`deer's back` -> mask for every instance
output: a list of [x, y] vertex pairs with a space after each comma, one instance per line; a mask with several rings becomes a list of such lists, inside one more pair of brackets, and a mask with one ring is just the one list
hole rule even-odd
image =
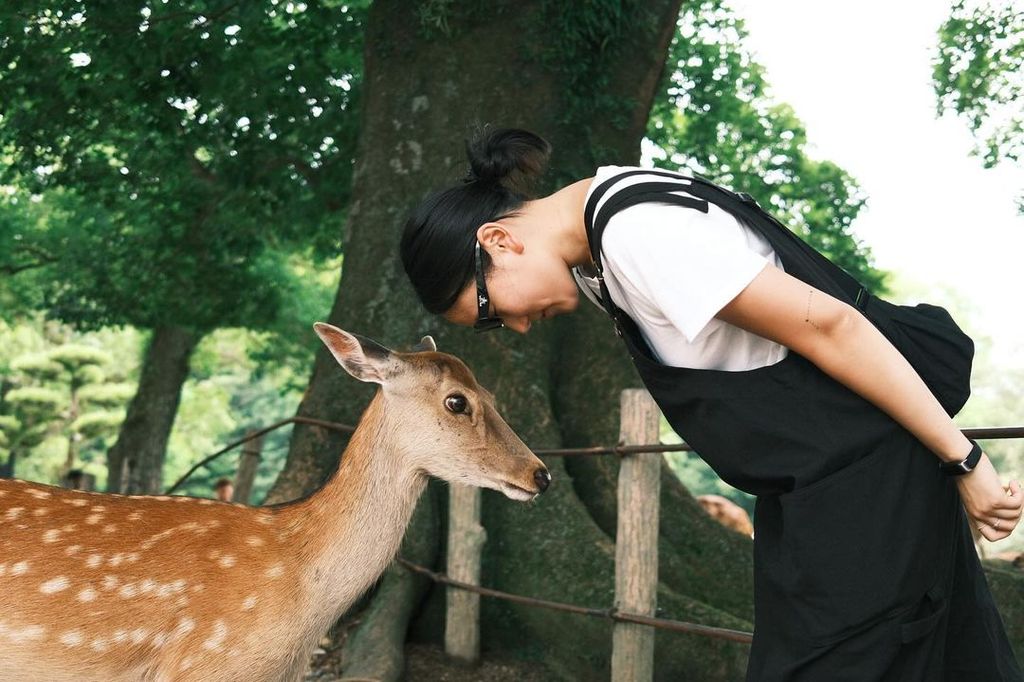
[[289, 652], [272, 650], [276, 640], [294, 644], [295, 625], [286, 618], [296, 602], [305, 598], [299, 568], [286, 548], [284, 532], [274, 511], [193, 498], [106, 495], [0, 479], [0, 670], [35, 670], [36, 679], [63, 679], [65, 669], [87, 679], [90, 671], [105, 679], [190, 679], [230, 668], [223, 659], [241, 655], [252, 679], [274, 679], [258, 674], [261, 668], [281, 667]]

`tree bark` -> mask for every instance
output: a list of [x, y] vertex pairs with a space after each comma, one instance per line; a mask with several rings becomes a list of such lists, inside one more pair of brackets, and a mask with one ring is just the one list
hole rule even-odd
[[[487, 5], [487, 15], [470, 9], [470, 3], [454, 3], [446, 19], [449, 35], [430, 35], [409, 3], [381, 0], [372, 5], [367, 29], [362, 124], [346, 231], [344, 272], [329, 322], [394, 347], [409, 346], [427, 332], [435, 337], [439, 350], [461, 356], [496, 397], [503, 415], [528, 444], [535, 448], [615, 443], [619, 427], [619, 393], [625, 387], [642, 385], [607, 319], [584, 300], [576, 312], [537, 326], [525, 337], [506, 332], [483, 337], [424, 313], [403, 273], [397, 245], [406, 212], [429, 191], [456, 183], [466, 170], [463, 144], [473, 122], [518, 126], [538, 132], [553, 144], [552, 168], [539, 191], [548, 192], [592, 174], [598, 165], [635, 164], [681, 4], [680, 0], [640, 2], [605, 43], [604, 86], [579, 87], [562, 71], [541, 63], [530, 47], [559, 45], [561, 28], [543, 14], [558, 3], [522, 2]], [[482, 582], [497, 589], [596, 607], [613, 605], [617, 461], [613, 457], [549, 458], [553, 484], [537, 503], [526, 506], [484, 489], [482, 522], [489, 538], [484, 548]], [[752, 627], [751, 541], [711, 521], [662, 461], [659, 607], [663, 616], [747, 630]], [[541, 658], [565, 679], [607, 679], [610, 666], [610, 622], [485, 599], [482, 603], [482, 647]], [[748, 652], [746, 645], [658, 631], [655, 679], [735, 680], [742, 677]], [[373, 594], [358, 627], [382, 632], [376, 613], [387, 613], [390, 641], [369, 636], [360, 655], [353, 639], [351, 656], [386, 657], [390, 671], [400, 670], [401, 637], [442, 641], [444, 587], [427, 585], [403, 597], [422, 606], [409, 632], [391, 609], [373, 609]], [[345, 438], [316, 427], [296, 425], [286, 466], [267, 500], [272, 503], [298, 497], [317, 487], [336, 466]], [[298, 414], [354, 424], [365, 406], [373, 388], [351, 380], [321, 348]], [[586, 121], [564, 121], [570, 98], [593, 98], [595, 116]], [[407, 534], [442, 546], [443, 535], [415, 515]], [[447, 487], [432, 481], [424, 496], [446, 510]], [[600, 105], [608, 97], [627, 110], [624, 116], [602, 116]], [[443, 570], [443, 552], [432, 567]]]
[[129, 406], [117, 440], [108, 453], [108, 492], [134, 494], [157, 494], [163, 491], [162, 471], [169, 437], [179, 405], [182, 387], [188, 375], [191, 354], [201, 337], [198, 333], [176, 326], [161, 326], [154, 329], [144, 357], [137, 391]]
[[3, 469], [0, 473], [0, 478], [6, 478], [11, 479], [15, 478], [15, 471], [17, 459], [17, 454], [16, 450], [12, 448], [9, 451], [7, 460], [4, 465]]

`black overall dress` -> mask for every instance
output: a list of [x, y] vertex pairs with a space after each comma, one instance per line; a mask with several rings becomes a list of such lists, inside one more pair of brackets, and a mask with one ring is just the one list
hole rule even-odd
[[[671, 367], [657, 361], [633, 320], [613, 303], [601, 275], [600, 236], [612, 214], [641, 201], [664, 201], [707, 211], [707, 200], [738, 216], [768, 239], [788, 273], [857, 307], [902, 351], [952, 417], [969, 397], [973, 343], [941, 308], [927, 304], [898, 306], [870, 295], [850, 276], [772, 218], [769, 222], [751, 197], [726, 190], [702, 178], [662, 170], [620, 172], [596, 188], [585, 207], [585, 222], [606, 308], [613, 320], [645, 385], [675, 431], [730, 485], [756, 496], [754, 520], [754, 629], [746, 682], [912, 681], [917, 682], [1024, 682], [979, 561], [955, 481], [938, 470], [939, 458], [890, 416], [792, 350], [778, 363], [744, 371]], [[597, 202], [618, 179], [637, 173], [663, 175], [672, 180], [643, 182], [614, 191], [595, 217]], [[916, 325], [940, 325], [946, 340], [906, 332]], [[689, 196], [668, 194], [683, 189]]]

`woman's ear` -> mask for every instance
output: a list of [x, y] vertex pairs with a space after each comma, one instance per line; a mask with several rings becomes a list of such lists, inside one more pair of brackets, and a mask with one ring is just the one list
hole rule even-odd
[[497, 222], [489, 222], [482, 225], [477, 232], [477, 239], [493, 258], [494, 254], [500, 249], [504, 249], [514, 253], [522, 253], [524, 245], [520, 238], [504, 224]]

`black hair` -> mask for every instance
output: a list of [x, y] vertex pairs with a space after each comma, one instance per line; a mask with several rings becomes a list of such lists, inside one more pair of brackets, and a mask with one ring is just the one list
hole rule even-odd
[[[541, 175], [551, 152], [551, 144], [534, 133], [518, 128], [495, 128], [465, 143], [470, 167], [460, 184], [432, 193], [419, 203], [407, 218], [401, 239], [400, 250], [404, 268], [421, 302], [430, 313], [439, 314], [451, 308], [464, 288], [474, 277], [474, 250], [477, 230], [484, 223], [515, 215], [529, 197], [526, 189], [531, 181]], [[486, 272], [491, 263], [486, 251], [481, 250], [482, 266]]]

